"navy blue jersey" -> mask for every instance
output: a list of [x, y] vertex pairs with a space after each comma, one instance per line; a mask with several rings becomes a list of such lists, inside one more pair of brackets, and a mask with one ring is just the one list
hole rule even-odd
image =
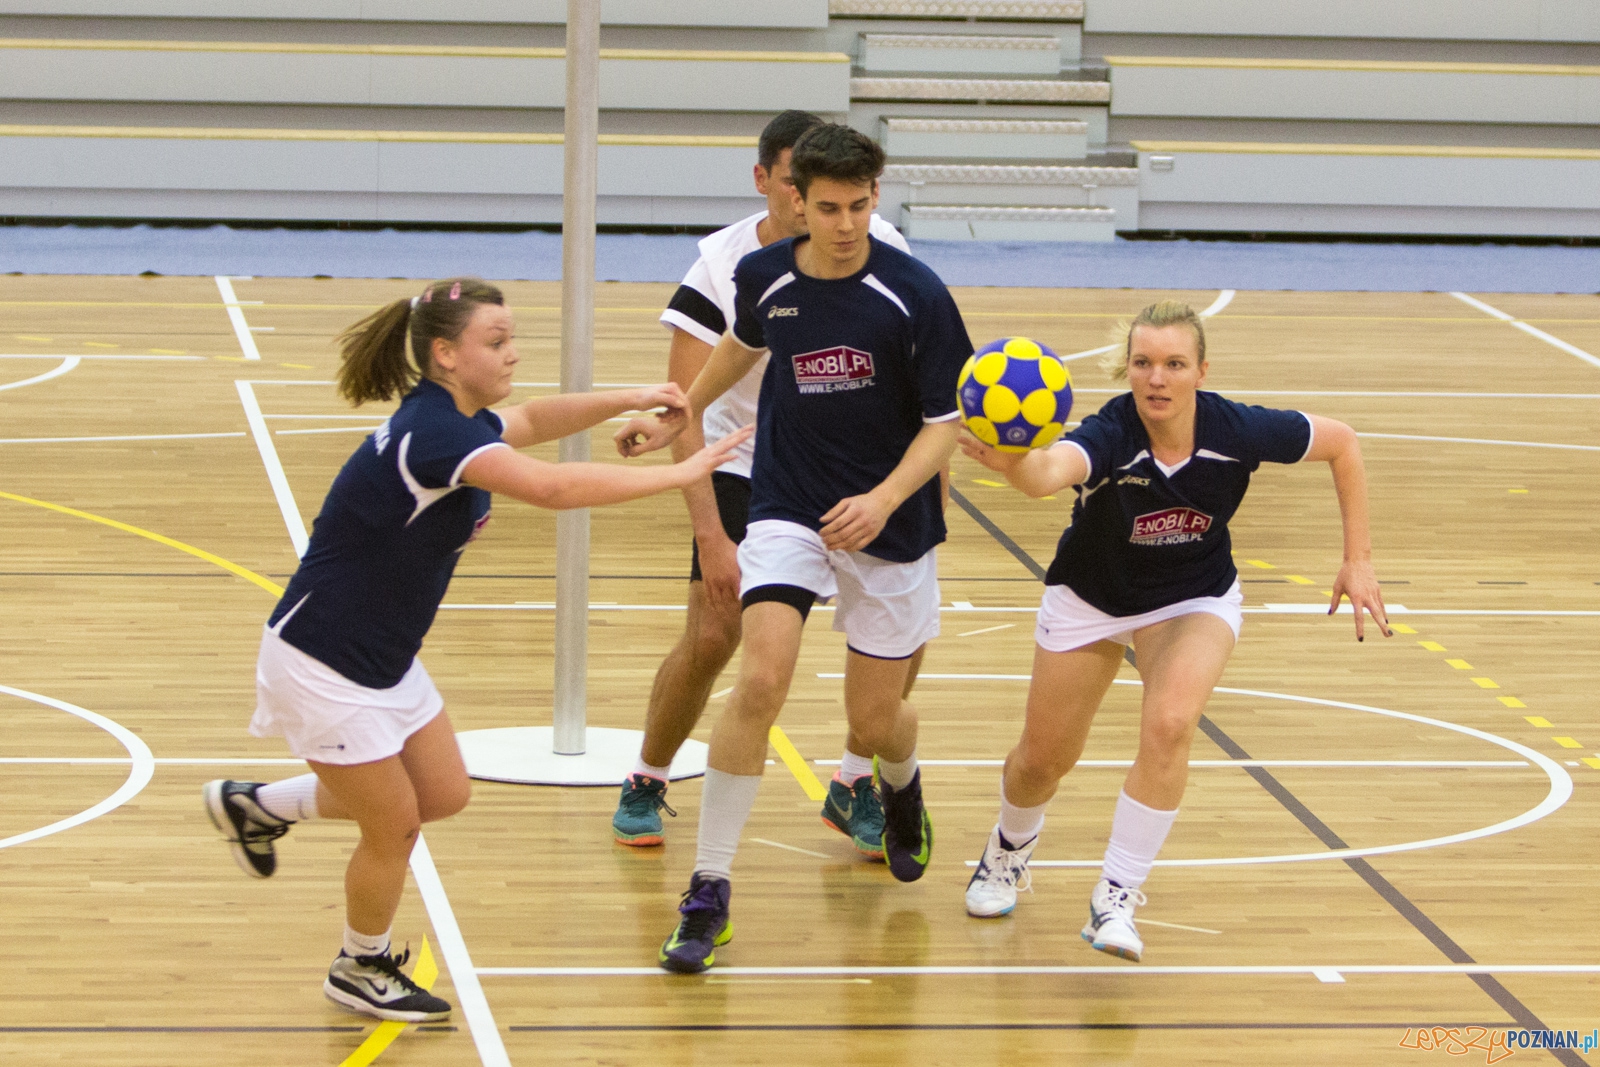
[[1115, 617], [1140, 614], [1191, 598], [1225, 595], [1237, 577], [1227, 525], [1246, 493], [1251, 475], [1262, 462], [1295, 463], [1310, 449], [1312, 432], [1309, 417], [1299, 412], [1241, 404], [1202, 390], [1196, 396], [1193, 455], [1175, 468], [1163, 469], [1151, 454], [1149, 439], [1130, 392], [1116, 396], [1055, 447], [1080, 446], [1088, 456], [1091, 471], [1079, 489], [1070, 527], [1062, 535], [1045, 584], [1066, 586], [1094, 607]]
[[398, 410], [356, 450], [338, 474], [315, 521], [308, 549], [269, 621], [284, 640], [361, 686], [383, 690], [397, 684], [408, 670], [432, 622], [462, 551], [489, 519], [490, 492], [460, 483], [463, 469], [472, 458], [489, 447], [503, 447], [501, 417], [486, 408], [469, 417], [460, 413], [447, 389], [424, 379], [403, 399]]
[[[973, 350], [958, 309], [942, 281], [922, 262], [872, 237], [867, 264], [855, 274], [837, 280], [805, 276], [796, 266], [793, 247], [799, 238], [779, 242], [743, 257], [735, 270], [735, 339], [749, 349], [772, 351], [759, 395], [750, 520], [780, 519], [820, 530], [822, 516], [845, 498], [866, 493], [887, 479], [925, 423], [956, 419], [956, 382], [961, 366]], [[866, 553], [895, 563], [919, 559], [946, 537], [936, 479], [930, 479], [895, 511]]]

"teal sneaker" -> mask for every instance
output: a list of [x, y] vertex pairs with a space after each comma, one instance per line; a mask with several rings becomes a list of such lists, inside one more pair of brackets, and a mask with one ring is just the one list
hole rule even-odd
[[823, 823], [850, 838], [856, 850], [864, 856], [877, 860], [884, 859], [883, 840], [884, 818], [882, 804], [874, 788], [871, 774], [858, 777], [852, 787], [835, 778], [830, 781], [821, 813]]
[[897, 881], [908, 882], [918, 880], [924, 873], [930, 860], [933, 837], [931, 823], [924, 805], [918, 768], [909, 784], [898, 790], [880, 778], [878, 785], [882, 797], [885, 819], [883, 839], [886, 862]]
[[729, 942], [732, 937], [730, 914], [731, 884], [725, 879], [696, 872], [692, 877], [689, 889], [683, 895], [680, 906], [680, 923], [658, 952], [658, 962], [664, 969], [680, 973], [697, 973], [705, 971], [714, 963], [714, 949]]
[[613, 817], [612, 826], [615, 839], [622, 844], [637, 847], [663, 845], [663, 824], [659, 813], [662, 809], [675, 818], [676, 813], [664, 800], [667, 782], [642, 774], [633, 774], [622, 786], [618, 807]]

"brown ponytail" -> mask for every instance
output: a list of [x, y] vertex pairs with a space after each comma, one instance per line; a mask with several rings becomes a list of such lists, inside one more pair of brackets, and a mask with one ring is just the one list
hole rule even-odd
[[[420, 297], [394, 301], [342, 331], [337, 340], [342, 356], [338, 380], [338, 392], [356, 406], [367, 400], [386, 400], [406, 394], [420, 377], [429, 377], [433, 339], [441, 338], [452, 342], [459, 339], [478, 304], [504, 305], [503, 294], [498, 288], [478, 278], [462, 277], [431, 283]], [[412, 361], [406, 359], [405, 344], [408, 331], [411, 339]]]

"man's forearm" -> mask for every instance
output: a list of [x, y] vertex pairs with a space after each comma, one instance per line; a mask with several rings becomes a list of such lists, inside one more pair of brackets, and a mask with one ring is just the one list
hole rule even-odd
[[947, 421], [925, 423], [892, 472], [873, 492], [890, 504], [891, 510], [898, 507], [915, 492], [941, 472], [949, 462], [956, 446], [959, 424], [955, 418]]

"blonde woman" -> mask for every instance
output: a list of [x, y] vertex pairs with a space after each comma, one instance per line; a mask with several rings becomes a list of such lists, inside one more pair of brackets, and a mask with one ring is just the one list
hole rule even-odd
[[1330, 615], [1345, 596], [1352, 603], [1357, 640], [1364, 639], [1366, 612], [1388, 637], [1387, 618], [1371, 561], [1365, 472], [1356, 436], [1347, 424], [1318, 416], [1241, 404], [1201, 389], [1207, 374], [1204, 327], [1191, 307], [1167, 301], [1145, 308], [1133, 321], [1115, 371], [1130, 386], [1051, 449], [1005, 454], [964, 436], [962, 450], [1034, 498], [1076, 486], [1077, 501], [1048, 573], [1037, 624], [1035, 657], [1022, 737], [1008, 757], [1003, 774], [1000, 817], [965, 895], [968, 914], [986, 918], [1008, 914], [1028, 881], [1027, 865], [1060, 780], [1080, 758], [1094, 717], [1130, 644], [1136, 650], [1143, 691], [1138, 752], [1116, 804], [1108, 847], [1082, 935], [1095, 949], [1136, 961], [1143, 952], [1133, 913], [1146, 899], [1141, 890], [1177, 814], [1186, 785], [1190, 745], [1201, 714], [1229, 659], [1240, 630], [1242, 601], [1227, 528], [1259, 463], [1328, 462], [1343, 519], [1344, 561], [1333, 584]]
[[389, 1020], [432, 1021], [448, 1015], [451, 1005], [418, 987], [400, 968], [409, 955], [391, 953], [390, 932], [420, 824], [455, 815], [469, 800], [470, 784], [440, 695], [417, 657], [461, 553], [489, 520], [491, 491], [551, 509], [605, 505], [696, 484], [729, 458], [750, 433], [742, 430], [674, 465], [547, 464], [513, 450], [582, 431], [624, 411], [665, 407], [669, 423], [687, 418], [687, 400], [675, 384], [622, 391], [540, 397], [496, 411], [489, 408], [509, 396], [517, 361], [513, 318], [498, 289], [478, 279], [456, 278], [430, 284], [418, 297], [394, 301], [343, 333], [339, 392], [354, 403], [403, 396], [398, 410], [360, 445], [338, 474], [317, 517], [308, 549], [265, 629], [257, 665], [258, 706], [249, 728], [257, 736], [285, 736], [290, 752], [310, 763], [312, 773], [269, 784], [214, 780], [202, 790], [207, 811], [246, 874], [265, 879], [277, 870], [274, 843], [295, 822], [317, 818], [354, 820], [361, 834], [346, 871], [346, 923], [343, 944], [323, 984], [326, 997], [349, 1010]]

